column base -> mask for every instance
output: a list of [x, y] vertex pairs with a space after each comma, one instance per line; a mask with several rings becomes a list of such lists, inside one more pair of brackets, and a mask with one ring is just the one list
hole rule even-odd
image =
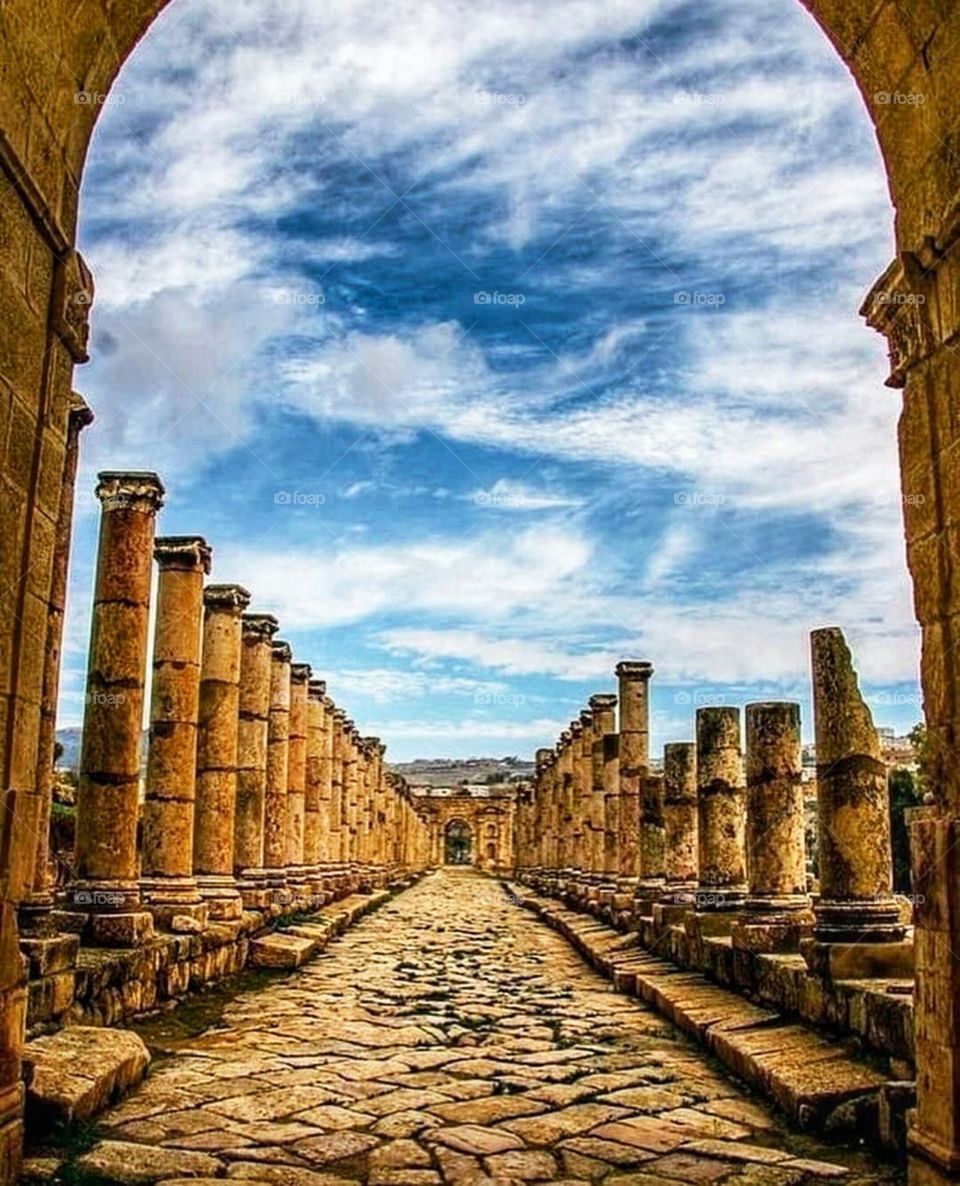
[[809, 907], [789, 910], [750, 910], [739, 919], [732, 932], [732, 941], [735, 948], [760, 954], [767, 953], [795, 953], [799, 951], [801, 942], [809, 938], [813, 924], [813, 916]]
[[40, 938], [54, 936], [58, 933], [53, 920], [53, 913], [56, 904], [53, 894], [49, 892], [31, 894], [18, 904], [18, 931], [21, 937], [33, 937]]
[[243, 909], [243, 902], [235, 880], [231, 874], [202, 874], [197, 877], [198, 890], [208, 910], [209, 921], [236, 921], [242, 917]]
[[266, 870], [257, 868], [250, 868], [239, 871], [236, 875], [236, 882], [244, 910], [268, 910], [273, 902], [274, 890], [268, 887], [266, 880]]
[[148, 911], [101, 913], [84, 913], [76, 911], [55, 911], [55, 917], [60, 930], [78, 935], [81, 941], [95, 946], [128, 948], [138, 946], [155, 935], [153, 915]]
[[20, 941], [20, 949], [28, 962], [28, 977], [32, 980], [70, 970], [76, 967], [79, 945], [79, 936], [74, 933], [55, 933], [48, 936], [23, 936]]
[[870, 900], [841, 902], [821, 898], [813, 907], [815, 921], [814, 938], [825, 944], [894, 943], [901, 941], [907, 930], [901, 919], [900, 906], [892, 896]]
[[178, 917], [190, 918], [204, 927], [208, 917], [208, 907], [200, 895], [196, 880], [192, 878], [170, 878], [152, 877], [141, 879], [140, 889], [143, 906], [151, 913], [157, 926], [165, 930], [173, 930], [173, 920]]
[[695, 908], [686, 912], [683, 921], [683, 925], [686, 932], [690, 937], [699, 941], [705, 938], [724, 938], [730, 936], [741, 915], [734, 909], [724, 910], [714, 909], [705, 912]]
[[824, 943], [815, 936], [800, 942], [800, 950], [812, 974], [831, 980], [880, 978], [888, 979], [912, 979], [914, 975], [914, 949], [912, 940], [902, 940], [898, 942], [880, 942]]
[[676, 925], [683, 925], [685, 917], [693, 910], [692, 895], [689, 903], [683, 904], [658, 902], [654, 904], [652, 916], [653, 926], [658, 932]]
[[652, 917], [654, 904], [661, 900], [664, 892], [665, 881], [661, 878], [654, 879], [641, 879], [635, 888], [633, 908], [635, 917]]

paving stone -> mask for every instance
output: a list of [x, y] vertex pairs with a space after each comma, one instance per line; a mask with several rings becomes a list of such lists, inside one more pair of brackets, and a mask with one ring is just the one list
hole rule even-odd
[[76, 1026], [26, 1043], [23, 1058], [28, 1125], [41, 1129], [54, 1125], [90, 1119], [110, 1103], [117, 1102], [141, 1081], [150, 1063], [150, 1055], [141, 1038], [128, 1031], [88, 1026]]
[[217, 1178], [224, 1168], [222, 1162], [207, 1154], [182, 1150], [176, 1150], [128, 1142], [104, 1141], [77, 1159], [76, 1165], [82, 1174], [102, 1182], [124, 1186], [137, 1186], [141, 1183], [152, 1183], [169, 1178]]
[[[807, 1137], [802, 1145], [810, 1160], [793, 1157], [773, 1108], [743, 1088], [646, 1004], [613, 992], [568, 942], [508, 900], [494, 881], [469, 873], [444, 872], [409, 889], [291, 974], [228, 999], [216, 1027], [170, 1053], [134, 1092], [100, 1119], [110, 1137], [83, 1156], [108, 1159], [107, 1172], [87, 1175], [120, 1186], [182, 1178], [232, 1180], [280, 1186], [429, 1186], [516, 1186], [539, 1182], [572, 1186], [661, 1186], [714, 1181], [720, 1186], [808, 1186], [848, 1171], [832, 1162], [831, 1149]], [[714, 1008], [702, 985], [682, 980], [690, 1016], [713, 1015], [724, 1041], [742, 1041], [756, 1059], [798, 1057], [791, 1026], [752, 1032], [756, 1009]], [[895, 1186], [896, 1170], [862, 1153], [847, 1151], [851, 1182]], [[590, 923], [580, 934], [608, 959], [615, 952], [603, 927]], [[810, 1068], [798, 1063], [791, 1082], [833, 1072], [834, 1060]], [[642, 975], [668, 980], [667, 965], [650, 958]]]

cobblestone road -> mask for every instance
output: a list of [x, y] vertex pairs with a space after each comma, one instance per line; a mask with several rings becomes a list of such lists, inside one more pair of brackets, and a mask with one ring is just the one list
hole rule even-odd
[[829, 1147], [787, 1132], [768, 1107], [735, 1083], [668, 1024], [637, 1002], [617, 994], [553, 932], [511, 902], [497, 883], [470, 872], [450, 871], [431, 876], [369, 917], [304, 969], [232, 999], [216, 1027], [157, 1060], [145, 1085], [105, 1118], [105, 1139], [81, 1159], [84, 1172], [110, 1180], [160, 1181], [181, 1176], [228, 1177], [283, 1186], [341, 1186], [353, 1180], [379, 1186], [425, 1186], [436, 1183], [604, 1182], [606, 1186], [668, 1186], [677, 1182], [751, 1186], [787, 1186], [819, 1182], [894, 1183], [896, 1172], [871, 1155]]

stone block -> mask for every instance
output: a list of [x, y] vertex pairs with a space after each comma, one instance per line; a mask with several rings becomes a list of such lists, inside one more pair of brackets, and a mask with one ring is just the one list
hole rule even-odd
[[277, 932], [253, 940], [250, 945], [250, 963], [252, 967], [269, 968], [297, 968], [307, 961], [317, 950], [317, 941], [302, 936]]
[[79, 1158], [76, 1164], [83, 1177], [118, 1186], [130, 1186], [172, 1179], [211, 1179], [221, 1177], [225, 1165], [219, 1160], [206, 1154], [180, 1149], [166, 1148], [122, 1141], [104, 1141]]
[[28, 1126], [38, 1129], [47, 1128], [54, 1123], [89, 1119], [108, 1104], [118, 1100], [142, 1080], [150, 1061], [150, 1056], [142, 1040], [131, 1032], [78, 1025], [27, 1043], [23, 1054], [27, 1092], [26, 1114]]
[[883, 943], [822, 943], [812, 939], [801, 942], [801, 951], [813, 975], [836, 981], [874, 978], [897, 979], [911, 979], [914, 972], [914, 953], [912, 940]]
[[27, 957], [29, 965], [29, 978], [34, 979], [76, 967], [79, 944], [78, 935], [65, 933], [43, 938], [23, 938], [20, 942], [21, 951]]

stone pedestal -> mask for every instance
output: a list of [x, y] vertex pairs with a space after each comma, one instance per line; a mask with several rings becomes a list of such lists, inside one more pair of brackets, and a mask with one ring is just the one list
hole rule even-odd
[[242, 639], [237, 752], [237, 791], [234, 842], [234, 869], [244, 906], [249, 909], [263, 909], [270, 905], [272, 896], [267, 886], [264, 865], [264, 824], [268, 722], [270, 699], [272, 638], [278, 628], [277, 618], [267, 614], [244, 614], [242, 618]]
[[74, 392], [71, 399], [64, 464], [55, 536], [48, 609], [37, 753], [37, 789], [24, 824], [24, 835], [35, 834], [32, 877], [27, 879], [29, 890], [19, 904], [18, 919], [21, 936], [37, 938], [54, 938], [56, 929], [51, 914], [54, 904], [53, 883], [50, 867], [49, 837], [54, 776], [54, 754], [64, 618], [65, 612], [80, 434], [95, 418], [83, 398]]
[[169, 928], [175, 916], [188, 916], [205, 924], [208, 907], [201, 897], [193, 871], [193, 845], [203, 597], [203, 581], [210, 568], [210, 549], [201, 536], [157, 538], [153, 552], [159, 565], [158, 600], [154, 642], [150, 737], [142, 831], [141, 893], [157, 924]]
[[250, 602], [250, 592], [238, 585], [209, 585], [204, 592], [204, 615], [199, 707], [193, 867], [201, 895], [212, 919], [229, 921], [241, 918], [242, 902], [234, 874], [234, 839], [237, 791], [238, 722], [242, 640], [242, 614]]
[[653, 910], [654, 922], [661, 926], [672, 925], [681, 920], [694, 905], [698, 879], [697, 772], [695, 743], [667, 743], [664, 748], [663, 807], [664, 831], [664, 881], [660, 898]]
[[740, 747], [740, 715], [737, 707], [704, 707], [696, 711], [697, 744], [698, 856], [698, 878], [695, 916], [687, 916], [685, 924], [701, 934], [728, 934], [738, 911], [742, 909], [746, 894], [745, 835], [745, 798]]
[[795, 951], [813, 922], [806, 890], [803, 790], [801, 784], [800, 711], [798, 703], [754, 703], [746, 707], [746, 771], [747, 793], [746, 848], [748, 891], [742, 918], [733, 932], [734, 946], [758, 952]]
[[77, 877], [67, 890], [65, 911], [58, 916], [64, 929], [80, 933], [86, 941], [112, 946], [132, 946], [153, 934], [153, 919], [141, 906], [137, 845], [141, 724], [142, 720], [155, 516], [163, 501], [163, 486], [155, 473], [101, 472], [97, 492], [102, 511], [77, 803], [76, 834]]
[[896, 948], [905, 938], [899, 908], [892, 891], [892, 864], [887, 774], [871, 715], [861, 696], [851, 657], [841, 630], [832, 627], [815, 631], [811, 634], [818, 787], [820, 896], [814, 906], [815, 923], [813, 938], [802, 948], [812, 970], [825, 975], [840, 975], [840, 950], [844, 976], [858, 975], [857, 951], [864, 956], [862, 975], [882, 974], [882, 948], [887, 944], [890, 968], [902, 968], [906, 952]]

